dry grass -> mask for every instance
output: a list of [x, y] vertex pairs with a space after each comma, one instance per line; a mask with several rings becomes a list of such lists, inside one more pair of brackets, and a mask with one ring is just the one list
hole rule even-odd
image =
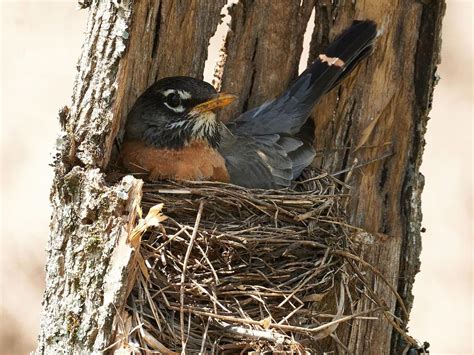
[[[397, 319], [390, 314], [385, 304], [369, 286], [365, 275], [372, 273], [385, 282], [383, 276], [357, 255], [355, 242], [364, 232], [347, 224], [344, 211], [348, 198], [348, 187], [333, 177], [309, 172], [290, 190], [251, 190], [223, 183], [167, 182], [145, 185], [142, 206], [146, 209], [163, 203], [166, 219], [150, 230], [142, 237], [141, 250], [144, 264], [129, 299], [128, 310], [131, 315], [129, 343], [139, 348], [169, 354], [182, 352], [191, 353], [233, 353], [290, 351], [298, 353], [325, 348], [348, 350], [335, 333], [340, 325], [358, 319], [369, 322], [382, 316], [402, 332]], [[357, 303], [363, 300], [372, 304], [366, 312], [356, 313]]]

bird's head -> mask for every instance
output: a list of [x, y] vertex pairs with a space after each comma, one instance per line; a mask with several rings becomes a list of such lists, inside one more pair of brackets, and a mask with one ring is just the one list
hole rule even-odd
[[159, 148], [167, 148], [174, 149], [182, 147], [196, 140], [203, 140], [213, 147], [218, 147], [221, 138], [220, 129], [222, 124], [216, 118], [215, 110], [225, 106], [234, 101], [236, 97], [228, 94], [218, 94], [212, 85], [204, 81], [189, 77], [178, 76], [165, 78], [158, 81], [146, 90], [137, 100], [128, 116], [125, 134], [125, 139], [142, 141]]

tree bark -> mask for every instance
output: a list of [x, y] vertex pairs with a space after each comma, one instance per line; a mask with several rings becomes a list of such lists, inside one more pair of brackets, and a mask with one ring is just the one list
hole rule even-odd
[[[340, 175], [353, 189], [349, 210], [352, 223], [383, 237], [375, 242], [364, 246], [363, 254], [398, 290], [409, 310], [413, 300], [411, 292], [415, 274], [419, 269], [422, 176], [419, 172], [423, 150], [426, 126], [439, 55], [441, 22], [445, 6], [444, 1], [365, 1], [349, 2], [305, 0], [299, 1], [242, 0], [231, 8], [232, 21], [225, 48], [227, 56], [223, 71], [222, 90], [238, 94], [241, 101], [226, 114], [235, 115], [281, 93], [296, 75], [307, 22], [314, 8], [315, 18], [309, 60], [313, 60], [325, 45], [354, 19], [372, 19], [378, 23], [381, 33], [373, 55], [342, 85], [324, 98], [314, 112], [316, 147], [320, 153], [314, 164], [331, 172], [342, 171]], [[136, 223], [140, 203], [142, 182], [129, 176], [112, 185], [107, 183], [104, 172], [111, 158], [115, 139], [121, 133], [127, 113], [138, 95], [159, 78], [171, 75], [189, 75], [202, 78], [209, 40], [216, 30], [225, 1], [122, 0], [82, 2], [89, 10], [88, 26], [79, 63], [71, 108], [65, 108], [59, 113], [62, 130], [58, 144], [51, 200], [53, 208], [50, 239], [48, 244], [47, 277], [40, 334], [37, 353], [80, 353], [101, 352], [124, 340], [119, 336], [124, 325], [123, 309], [138, 246], [130, 245], [127, 239]], [[387, 321], [365, 322], [357, 320], [338, 330], [338, 336], [354, 354], [399, 354], [405, 346], [404, 341]], [[388, 287], [369, 280], [387, 302], [388, 309], [407, 322]], [[357, 311], [363, 311], [369, 304], [359, 303]]]

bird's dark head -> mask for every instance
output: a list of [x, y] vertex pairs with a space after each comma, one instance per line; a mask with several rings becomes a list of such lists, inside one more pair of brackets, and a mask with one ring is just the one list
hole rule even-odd
[[146, 90], [137, 100], [128, 116], [125, 134], [125, 140], [132, 140], [142, 141], [159, 148], [167, 148], [176, 149], [184, 146], [196, 140], [203, 140], [208, 142], [210, 146], [217, 147], [220, 142], [220, 128], [222, 124], [216, 118], [215, 110], [233, 102], [236, 96], [225, 94], [218, 94], [213, 86], [201, 80], [189, 77], [178, 76], [165, 78], [158, 81]]

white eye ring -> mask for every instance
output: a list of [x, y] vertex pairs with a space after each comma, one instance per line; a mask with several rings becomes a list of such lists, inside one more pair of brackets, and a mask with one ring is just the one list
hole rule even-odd
[[[177, 113], [181, 113], [185, 111], [185, 109], [181, 103], [182, 100], [190, 99], [191, 97], [190, 93], [186, 91], [182, 90], [168, 89], [161, 92], [165, 98], [165, 102], [164, 103], [166, 107], [173, 111]], [[172, 105], [171, 102], [166, 102], [168, 101], [168, 97], [172, 96], [170, 95], [175, 95], [179, 97], [179, 101], [178, 105]]]

